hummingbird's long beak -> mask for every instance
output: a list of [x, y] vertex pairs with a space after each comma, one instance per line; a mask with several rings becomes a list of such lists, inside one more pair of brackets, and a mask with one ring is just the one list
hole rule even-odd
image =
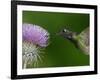
[[56, 35], [61, 35], [61, 32], [57, 32]]
[[56, 33], [56, 35], [59, 35], [59, 33]]

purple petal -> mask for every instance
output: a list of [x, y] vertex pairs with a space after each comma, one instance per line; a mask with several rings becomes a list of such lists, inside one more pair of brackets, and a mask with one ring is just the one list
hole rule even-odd
[[30, 24], [24, 23], [22, 26], [23, 40], [25, 40], [33, 43], [34, 44], [38, 45], [42, 47], [46, 47], [48, 45], [49, 33], [47, 32], [48, 31], [43, 28], [37, 25]]

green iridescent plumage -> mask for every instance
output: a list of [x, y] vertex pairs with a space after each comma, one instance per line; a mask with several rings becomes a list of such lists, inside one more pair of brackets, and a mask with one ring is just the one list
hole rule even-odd
[[84, 30], [78, 35], [77, 35], [76, 39], [77, 37], [78, 44], [81, 50], [85, 52], [83, 53], [89, 54], [89, 28], [87, 28]]

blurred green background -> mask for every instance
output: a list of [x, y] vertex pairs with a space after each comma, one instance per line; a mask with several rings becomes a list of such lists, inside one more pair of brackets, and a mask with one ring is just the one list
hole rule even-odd
[[[59, 67], [76, 66], [82, 66], [89, 65], [89, 56], [84, 54], [81, 50], [76, 48], [73, 43], [72, 43], [68, 40], [63, 38], [63, 37], [56, 35], [57, 31], [58, 32], [65, 27], [67, 27], [71, 29], [71, 30], [76, 32], [79, 33], [85, 29], [85, 28], [89, 26], [89, 14], [75, 13], [66, 13], [50, 12], [44, 12], [28, 11], [23, 11], [23, 23], [27, 23], [34, 24], [38, 25], [46, 29], [50, 34], [50, 42], [49, 46], [45, 48], [44, 53], [45, 51], [45, 54], [41, 54], [42, 58], [42, 62], [39, 62], [38, 66], [36, 67]], [[35, 66], [30, 66], [33, 67]]]

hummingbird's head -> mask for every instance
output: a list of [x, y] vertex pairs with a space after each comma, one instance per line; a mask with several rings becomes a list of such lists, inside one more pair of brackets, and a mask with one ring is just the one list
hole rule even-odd
[[72, 40], [73, 40], [73, 37], [75, 33], [72, 31], [66, 28], [63, 29], [59, 31], [61, 32], [58, 32], [58, 35], [60, 35], [67, 39]]

